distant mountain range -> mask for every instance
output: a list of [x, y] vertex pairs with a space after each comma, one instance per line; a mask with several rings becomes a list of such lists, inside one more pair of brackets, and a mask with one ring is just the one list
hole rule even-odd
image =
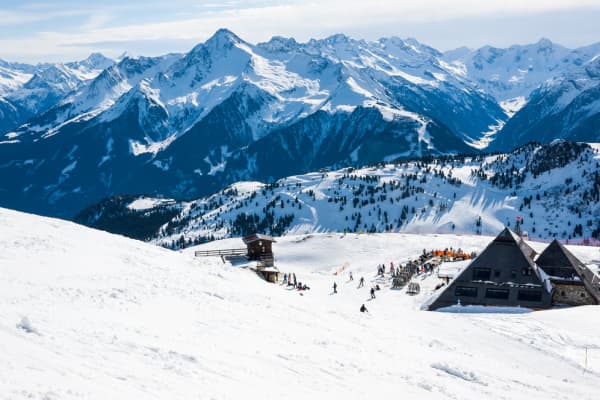
[[476, 50], [460, 49], [443, 53], [411, 39], [385, 38], [372, 42], [337, 35], [300, 44], [293, 39], [274, 37], [267, 43], [250, 44], [227, 30], [221, 30], [186, 54], [173, 54], [157, 57], [124, 57], [116, 62], [96, 53], [80, 63], [27, 65], [0, 61], [0, 206], [66, 217], [108, 196], [129, 193], [145, 193], [177, 198], [193, 198], [213, 193], [238, 180], [270, 180], [324, 168], [354, 166], [406, 157], [508, 150], [530, 141], [548, 142], [558, 137], [591, 142], [600, 141], [598, 98], [600, 61], [600, 44], [571, 50], [544, 40], [531, 45], [499, 49], [488, 47]]

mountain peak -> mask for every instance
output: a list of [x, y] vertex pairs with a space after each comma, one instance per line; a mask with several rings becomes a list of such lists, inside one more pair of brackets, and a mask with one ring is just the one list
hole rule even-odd
[[280, 36], [274, 36], [267, 42], [260, 43], [256, 46], [258, 46], [272, 52], [281, 51], [288, 51], [298, 47], [299, 45], [297, 41], [293, 38], [288, 38]]
[[85, 60], [83, 60], [81, 64], [87, 65], [89, 67], [96, 69], [105, 69], [109, 67], [114, 64], [116, 64], [114, 60], [109, 58], [98, 52], [94, 52], [89, 55]]
[[108, 60], [110, 60], [110, 59], [99, 52], [93, 52], [85, 59], [88, 60], [92, 62], [100, 62]]
[[332, 35], [324, 39], [325, 42], [334, 43], [346, 43], [351, 41], [352, 39], [348, 36], [344, 34], [340, 33], [339, 33]]
[[123, 60], [127, 58], [135, 58], [135, 55], [128, 51], [125, 51], [119, 55], [115, 60], [118, 64], [119, 63]]
[[221, 28], [214, 33], [210, 38], [206, 40], [205, 45], [215, 45], [215, 47], [221, 47], [227, 44], [232, 44], [243, 43], [244, 41], [233, 32], [225, 28]]
[[550, 48], [553, 46], [553, 42], [550, 39], [542, 37], [537, 43], [536, 43], [538, 47], [543, 48]]

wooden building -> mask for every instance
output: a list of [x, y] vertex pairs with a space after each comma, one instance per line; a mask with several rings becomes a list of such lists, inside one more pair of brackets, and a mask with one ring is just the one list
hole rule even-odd
[[272, 243], [276, 242], [272, 237], [260, 234], [253, 234], [241, 238], [246, 245], [246, 249], [241, 248], [229, 249], [207, 250], [200, 250], [195, 252], [195, 257], [202, 257], [217, 256], [221, 258], [225, 264], [226, 261], [233, 262], [241, 258], [246, 261], [256, 261], [256, 267], [249, 267], [256, 271], [258, 275], [269, 282], [277, 282], [279, 279], [279, 272], [274, 263], [274, 257], [272, 249]]
[[552, 299], [552, 304], [560, 304], [576, 306], [581, 305], [600, 304], [600, 282], [596, 283], [594, 279], [594, 274], [588, 268], [557, 240], [554, 240], [540, 255], [535, 262], [549, 277], [554, 289]]
[[272, 243], [276, 243], [275, 239], [269, 236], [261, 234], [254, 234], [243, 237], [243, 241], [247, 247], [247, 256], [249, 260], [263, 261], [267, 264], [273, 265], [273, 261]]
[[267, 281], [275, 283], [279, 280], [279, 271], [274, 265], [274, 257], [272, 249], [272, 243], [276, 243], [275, 239], [269, 236], [261, 234], [254, 234], [243, 237], [243, 241], [247, 247], [247, 256], [249, 260], [257, 261], [256, 272]]
[[519, 306], [536, 309], [549, 308], [552, 304], [552, 286], [546, 274], [534, 264], [535, 251], [510, 229], [505, 228], [483, 251], [478, 257], [474, 260], [458, 275], [451, 282], [432, 302], [429, 306], [429, 311], [458, 304], [465, 305], [476, 305], [514, 307]]

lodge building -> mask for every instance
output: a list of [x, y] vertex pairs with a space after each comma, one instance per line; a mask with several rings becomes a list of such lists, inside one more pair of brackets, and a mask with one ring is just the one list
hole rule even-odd
[[546, 309], [558, 304], [575, 305], [600, 303], [600, 282], [594, 283], [596, 276], [561, 244], [555, 240], [536, 260], [536, 252], [517, 235], [506, 227], [476, 258], [437, 295], [428, 308], [432, 310], [455, 305], [481, 305], [486, 306], [523, 307], [535, 309]]

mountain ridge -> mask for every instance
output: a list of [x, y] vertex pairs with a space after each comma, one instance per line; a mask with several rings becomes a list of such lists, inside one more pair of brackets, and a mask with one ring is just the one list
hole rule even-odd
[[[55, 95], [55, 104], [32, 116], [26, 123], [0, 137], [0, 173], [11, 177], [9, 182], [0, 183], [0, 190], [7, 195], [3, 205], [52, 215], [71, 216], [80, 209], [107, 196], [134, 191], [174, 197], [204, 196], [239, 180], [259, 179], [268, 181], [325, 167], [357, 166], [398, 157], [476, 152], [489, 146], [500, 151], [521, 143], [498, 138], [511, 136], [505, 126], [528, 101], [511, 99], [510, 111], [501, 101], [493, 79], [476, 80], [479, 75], [469, 76], [470, 65], [488, 54], [501, 55], [487, 60], [481, 74], [493, 73], [515, 54], [540, 54], [541, 73], [534, 72], [524, 85], [507, 83], [506, 93], [527, 90], [549, 74], [546, 63], [566, 56], [572, 69], [579, 58], [592, 54], [596, 45], [572, 51], [545, 41], [529, 46], [442, 53], [413, 39], [385, 38], [368, 42], [340, 34], [300, 43], [291, 38], [276, 37], [254, 46], [225, 28], [185, 53], [153, 57], [128, 57], [110, 63], [100, 55], [89, 56], [89, 62], [110, 64], [93, 78], [68, 84], [67, 95]], [[0, 111], [8, 125], [17, 123], [21, 110], [6, 98], [0, 101]], [[594, 141], [596, 130], [577, 137], [585, 141]], [[536, 140], [537, 131], [527, 136], [525, 141]], [[522, 66], [517, 62], [505, 78]], [[84, 61], [72, 64], [72, 68], [88, 64]], [[52, 82], [49, 75], [43, 82]]]
[[[528, 144], [510, 153], [467, 156], [441, 156], [377, 164], [361, 168], [328, 169], [284, 178], [272, 183], [238, 182], [212, 194], [195, 200], [179, 201], [141, 196], [120, 196], [107, 199], [83, 211], [75, 218], [77, 222], [170, 247], [200, 243], [207, 240], [239, 236], [257, 232], [273, 235], [308, 234], [319, 232], [383, 232], [477, 234], [492, 235], [505, 226], [514, 225], [516, 216], [521, 216], [521, 226], [532, 238], [548, 240], [555, 238], [573, 242], [600, 239], [600, 227], [597, 223], [600, 200], [600, 145], [555, 141], [549, 144]], [[153, 228], [140, 234], [126, 230], [127, 224]]]

